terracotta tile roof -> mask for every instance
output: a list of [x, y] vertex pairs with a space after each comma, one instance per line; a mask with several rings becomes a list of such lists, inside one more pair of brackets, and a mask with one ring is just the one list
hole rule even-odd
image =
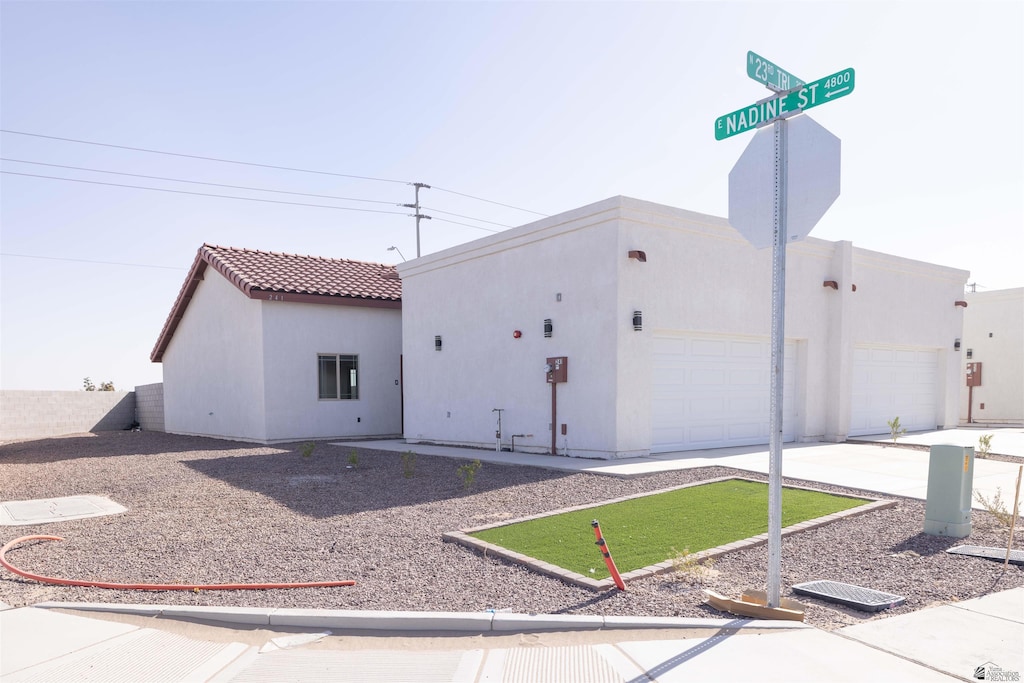
[[203, 279], [207, 267], [211, 266], [250, 299], [271, 299], [275, 301], [397, 308], [401, 307], [401, 281], [394, 266], [366, 262], [245, 249], [204, 244], [200, 249], [151, 354], [151, 361], [159, 362], [198, 285]]

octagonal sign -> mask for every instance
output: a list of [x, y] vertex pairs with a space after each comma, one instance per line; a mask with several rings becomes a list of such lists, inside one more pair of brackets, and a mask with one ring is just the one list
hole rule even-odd
[[[787, 120], [788, 154], [787, 165], [788, 169], [786, 206], [788, 243], [805, 238], [840, 194], [841, 140], [806, 115]], [[757, 132], [729, 174], [729, 223], [758, 249], [772, 246], [774, 237], [774, 135], [772, 127], [766, 127]]]

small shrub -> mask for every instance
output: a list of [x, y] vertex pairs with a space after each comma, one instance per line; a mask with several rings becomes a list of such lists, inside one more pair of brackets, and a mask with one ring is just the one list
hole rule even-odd
[[416, 454], [411, 451], [407, 451], [401, 454], [401, 458], [403, 469], [403, 476], [406, 478], [412, 478], [415, 473]]
[[671, 561], [672, 563], [673, 572], [681, 574], [701, 582], [706, 578], [711, 576], [715, 562], [714, 558], [706, 558], [702, 561], [698, 560], [696, 554], [690, 552], [688, 548], [678, 551], [673, 546], [672, 550], [675, 554]]
[[95, 391], [96, 387], [89, 377], [85, 377], [83, 381], [83, 391]]
[[300, 452], [303, 458], [310, 458], [314, 451], [316, 446], [315, 442], [307, 442], [302, 445]]
[[898, 416], [887, 422], [887, 424], [891, 430], [891, 437], [894, 444], [896, 443], [898, 438], [906, 434], [906, 429], [902, 427]]
[[1001, 488], [997, 487], [996, 492], [990, 499], [986, 497], [979, 491], [975, 491], [975, 498], [987, 512], [991, 513], [1000, 525], [1008, 528], [1012, 525], [1013, 511], [1007, 509], [1007, 506], [1001, 498]]
[[358, 464], [358, 454], [356, 450], [352, 449], [348, 457], [348, 462], [352, 467], [356, 467]]
[[976, 453], [976, 456], [983, 459], [987, 458], [990, 452], [991, 446], [991, 440], [994, 434], [986, 434], [979, 437], [978, 446]]
[[458, 472], [459, 476], [462, 481], [464, 490], [471, 488], [475, 480], [476, 473], [482, 466], [480, 460], [476, 459], [471, 462], [463, 465], [458, 468]]

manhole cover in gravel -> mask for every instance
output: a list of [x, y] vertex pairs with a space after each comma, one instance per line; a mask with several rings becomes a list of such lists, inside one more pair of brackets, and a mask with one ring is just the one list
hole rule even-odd
[[[947, 549], [947, 553], [971, 556], [1002, 562], [1006, 561], [1007, 554], [1005, 548], [986, 547], [971, 545], [963, 545]], [[1020, 565], [1024, 565], [1024, 551], [1018, 550], [1011, 550], [1009, 556], [1009, 563]]]
[[851, 607], [862, 611], [875, 612], [901, 605], [905, 602], [905, 597], [836, 581], [821, 580], [792, 585], [793, 592], [799, 595], [805, 595]]
[[103, 496], [84, 495], [58, 498], [0, 502], [0, 524], [9, 526], [37, 524], [78, 519], [122, 513], [127, 509]]

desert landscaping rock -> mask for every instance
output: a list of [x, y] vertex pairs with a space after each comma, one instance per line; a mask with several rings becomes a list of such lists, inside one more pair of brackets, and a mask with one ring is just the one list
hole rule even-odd
[[[64, 536], [62, 542], [31, 542], [9, 551], [7, 560], [27, 571], [58, 577], [127, 583], [154, 582], [198, 583], [356, 580], [354, 587], [261, 591], [121, 591], [40, 584], [0, 569], [0, 601], [16, 607], [47, 601], [283, 608], [484, 612], [489, 609], [555, 614], [642, 616], [723, 617], [702, 602], [703, 586], [727, 595], [764, 586], [767, 558], [766, 546], [738, 550], [716, 560], [714, 571], [666, 574], [630, 583], [626, 592], [595, 593], [441, 540], [443, 532], [725, 476], [764, 477], [718, 467], [663, 473], [630, 479], [485, 463], [467, 492], [457, 471], [463, 460], [419, 455], [413, 477], [405, 478], [400, 454], [359, 449], [357, 467], [347, 468], [352, 448], [318, 443], [310, 457], [302, 457], [302, 443], [268, 446], [149, 432], [109, 432], [0, 445], [0, 500], [23, 500], [78, 495], [104, 495], [128, 508], [120, 515], [7, 528], [1, 542], [32, 533]], [[818, 580], [838, 581], [905, 596], [906, 604], [876, 615], [806, 598], [808, 623], [830, 629], [917, 610], [941, 602], [964, 600], [1024, 585], [1024, 568], [944, 552], [955, 545], [1006, 546], [1007, 532], [987, 512], [973, 511], [973, 531], [966, 540], [923, 535], [924, 502], [897, 498], [897, 505], [785, 537], [782, 548], [782, 585]], [[865, 492], [815, 484], [814, 488], [856, 495]]]

